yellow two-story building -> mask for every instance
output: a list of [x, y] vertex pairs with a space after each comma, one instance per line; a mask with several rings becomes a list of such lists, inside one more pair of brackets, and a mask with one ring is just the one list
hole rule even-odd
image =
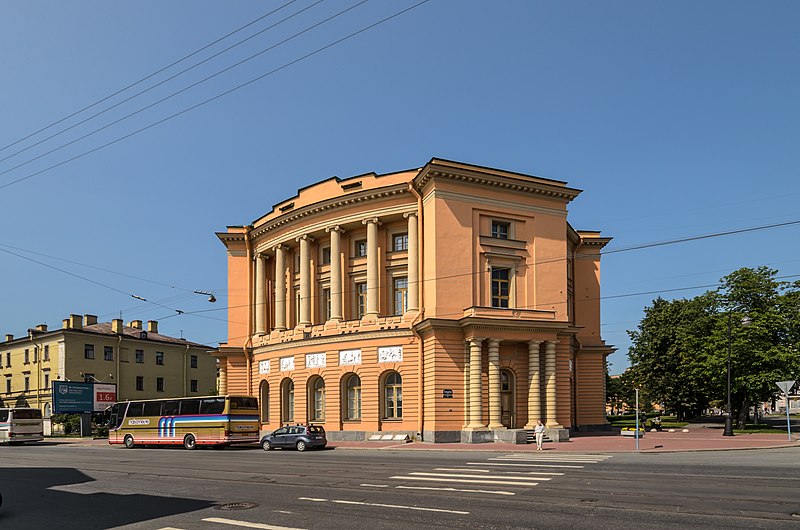
[[28, 330], [25, 336], [16, 338], [8, 333], [0, 344], [0, 406], [26, 406], [40, 409], [46, 418], [52, 413], [52, 382], [57, 381], [74, 381], [97, 382], [116, 384], [118, 400], [207, 395], [216, 391], [217, 366], [216, 359], [210, 353], [211, 347], [158, 333], [158, 321], [148, 321], [145, 328], [141, 320], [133, 320], [126, 326], [120, 318], [109, 322], [98, 322], [96, 315], [71, 315], [62, 321], [62, 329], [48, 330], [47, 325], [39, 325]]

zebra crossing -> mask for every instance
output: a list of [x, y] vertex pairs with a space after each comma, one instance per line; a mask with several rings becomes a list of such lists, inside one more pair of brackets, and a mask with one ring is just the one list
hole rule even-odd
[[516, 453], [487, 458], [483, 461], [467, 462], [457, 467], [440, 467], [410, 472], [404, 475], [394, 475], [387, 477], [393, 484], [360, 484], [363, 487], [484, 494], [512, 496], [520, 490], [532, 488], [540, 484], [555, 480], [572, 470], [579, 470], [588, 465], [597, 464], [612, 457], [608, 455], [582, 454], [524, 454]]

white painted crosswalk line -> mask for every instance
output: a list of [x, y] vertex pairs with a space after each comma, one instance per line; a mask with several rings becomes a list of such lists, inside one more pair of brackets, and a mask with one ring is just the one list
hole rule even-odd
[[472, 493], [489, 494], [509, 496], [513, 496], [517, 493], [507, 491], [497, 490], [464, 489], [445, 487], [436, 487], [414, 486], [401, 486], [395, 486], [395, 489], [417, 490], [436, 491], [458, 492], [463, 493]]
[[484, 466], [501, 466], [524, 467], [535, 467], [556, 468], [560, 468], [581, 469], [585, 466], [579, 465], [544, 464], [522, 463], [496, 462], [468, 462], [467, 465]]
[[381, 503], [371, 503], [359, 501], [354, 501], [337, 499], [311, 498], [301, 497], [297, 500], [302, 500], [321, 503], [326, 503], [328, 502], [336, 504], [355, 505], [374, 507], [379, 507], [400, 509], [417, 511], [421, 511], [456, 514], [463, 515], [468, 515], [471, 513], [467, 511], [450, 510], [435, 508], [430, 508], [415, 506], [397, 505]]
[[251, 528], [262, 530], [304, 530], [299, 528], [293, 527], [278, 526], [274, 525], [229, 519], [212, 517], [213, 518], [205, 518], [201, 521], [233, 526]]
[[560, 472], [530, 471], [508, 471], [484, 469], [470, 468], [435, 468], [434, 471], [462, 471], [470, 473], [480, 472], [483, 473], [487, 473], [498, 472], [504, 474], [512, 473], [530, 475], [562, 476], [566, 473]]
[[388, 478], [398, 480], [416, 480], [438, 482], [448, 482], [465, 483], [484, 484], [522, 486], [534, 486], [538, 484], [534, 482], [524, 483], [517, 481], [478, 479], [465, 479], [436, 477], [414, 476], [394, 476]]
[[[458, 474], [433, 473], [429, 472], [410, 472], [409, 476], [423, 476], [444, 477], [473, 478], [484, 479], [488, 477], [484, 475]], [[524, 482], [528, 482], [536, 480], [539, 481], [544, 481], [551, 480], [551, 477], [534, 477], [528, 476], [524, 477], [522, 476], [504, 475], [501, 477], [496, 477], [505, 480], [518, 480]], [[493, 476], [488, 478], [494, 478]]]

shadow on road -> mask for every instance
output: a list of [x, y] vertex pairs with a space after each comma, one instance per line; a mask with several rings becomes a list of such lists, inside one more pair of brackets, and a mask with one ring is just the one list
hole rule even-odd
[[[142, 495], [122, 495], [91, 490], [92, 478], [75, 469], [69, 468], [0, 468], [2, 501], [0, 509], [0, 528], [33, 529], [58, 527], [88, 530], [110, 528], [208, 508], [214, 504], [204, 500]], [[76, 491], [68, 491], [73, 486]]]

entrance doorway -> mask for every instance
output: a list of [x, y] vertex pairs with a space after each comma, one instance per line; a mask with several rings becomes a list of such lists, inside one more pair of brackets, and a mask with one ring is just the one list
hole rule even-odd
[[515, 393], [514, 388], [514, 378], [513, 374], [510, 370], [504, 369], [500, 371], [501, 386], [501, 422], [504, 427], [511, 429], [515, 428], [515, 422], [514, 397]]

